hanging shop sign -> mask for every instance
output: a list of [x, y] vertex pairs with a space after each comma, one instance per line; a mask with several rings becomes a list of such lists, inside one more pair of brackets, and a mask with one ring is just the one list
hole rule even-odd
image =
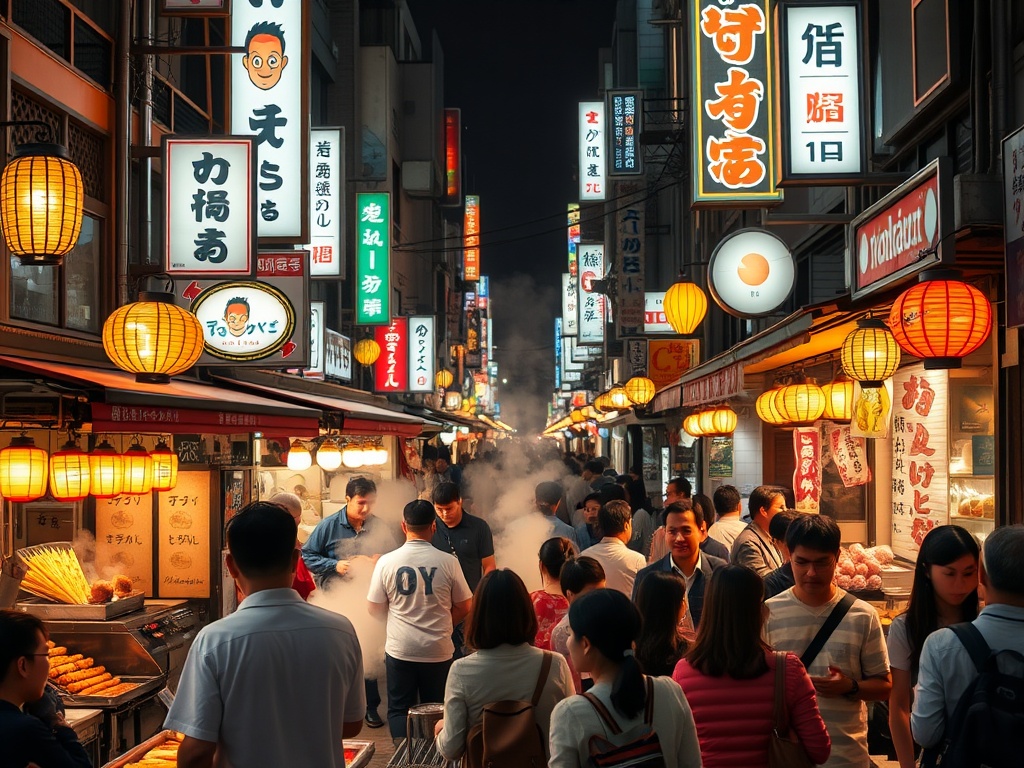
[[744, 387], [742, 365], [735, 363], [702, 377], [683, 384], [683, 401], [688, 405], [703, 405], [716, 402], [720, 402], [742, 394]]
[[585, 292], [581, 295], [578, 307], [578, 329], [577, 342], [581, 345], [602, 345], [605, 337], [605, 321], [604, 296], [593, 292]]
[[608, 172], [608, 176], [638, 175], [643, 173], [643, 152], [639, 140], [642, 129], [643, 96], [640, 90], [610, 90], [607, 94], [607, 112], [609, 116], [610, 136], [611, 143]]
[[782, 162], [781, 183], [828, 184], [847, 184], [865, 174], [864, 130], [865, 119], [860, 108], [862, 93], [861, 1], [797, 3], [784, 0], [778, 4], [780, 61], [779, 82], [781, 97], [779, 113], [783, 150], [780, 154]]
[[956, 248], [947, 240], [952, 222], [952, 195], [949, 158], [937, 158], [913, 177], [856, 218], [851, 225], [850, 259], [852, 298], [857, 299], [907, 279], [929, 266], [949, 259], [946, 254]]
[[324, 370], [324, 358], [326, 333], [325, 302], [321, 301], [313, 301], [309, 303], [310, 309], [310, 341], [309, 366], [302, 371], [303, 378], [323, 379], [325, 375]]
[[601, 359], [603, 355], [603, 351], [602, 347], [584, 345], [578, 344], [578, 337], [567, 337], [570, 351], [570, 360], [574, 363], [586, 363]]
[[409, 391], [415, 393], [428, 393], [434, 391], [436, 348], [435, 327], [434, 316], [411, 316], [408, 321], [409, 335]]
[[153, 597], [153, 558], [155, 550], [153, 536], [153, 494], [121, 495], [111, 498], [95, 499], [95, 566], [100, 573], [112, 573], [123, 574], [132, 580], [133, 590], [143, 592], [148, 597]]
[[386, 326], [391, 322], [391, 210], [389, 193], [356, 193], [357, 222], [356, 241], [356, 324]]
[[310, 226], [311, 277], [336, 277], [342, 274], [344, 263], [344, 240], [340, 234], [345, 231], [345, 199], [344, 128], [313, 128], [310, 135]]
[[253, 0], [235, 0], [231, 12], [231, 45], [245, 49], [245, 53], [231, 56], [231, 132], [240, 135], [255, 135], [260, 166], [257, 176], [258, 236], [280, 243], [309, 243], [308, 141], [309, 137], [309, 48], [307, 30], [308, 3], [301, 0], [280, 0], [258, 3]]
[[625, 349], [626, 376], [630, 378], [647, 375], [648, 363], [648, 341], [645, 339], [628, 339], [624, 341]]
[[793, 432], [793, 443], [795, 458], [795, 466], [793, 478], [793, 487], [796, 511], [803, 513], [819, 513], [822, 485], [821, 462], [821, 441], [820, 432], [817, 426], [795, 428]]
[[1024, 325], [1024, 126], [1002, 141], [1004, 201], [1004, 225], [1006, 264], [1005, 277], [1006, 295], [1006, 327], [1018, 327]]
[[757, 318], [773, 313], [787, 300], [795, 285], [795, 263], [789, 247], [774, 234], [760, 229], [744, 229], [731, 234], [721, 241], [712, 254], [708, 269], [709, 288], [716, 302], [728, 313], [741, 318]]
[[756, 0], [738, 5], [723, 5], [717, 0], [692, 0], [692, 114], [694, 129], [693, 206], [732, 205], [754, 202], [768, 204], [782, 201], [782, 192], [776, 188], [775, 169], [776, 143], [773, 97], [773, 43], [771, 25], [770, 0]]
[[845, 488], [865, 485], [871, 480], [872, 474], [867, 458], [865, 438], [853, 436], [849, 425], [831, 424], [826, 431], [827, 437], [832, 459], [835, 465]]
[[226, 16], [230, 15], [231, 0], [160, 0], [159, 13], [164, 16], [203, 17]]
[[395, 317], [389, 326], [376, 328], [375, 339], [383, 351], [374, 366], [375, 380], [375, 391], [389, 393], [429, 393], [434, 391], [435, 364], [435, 325], [433, 316]]
[[568, 273], [562, 273], [562, 335], [569, 336], [576, 336], [578, 332], [578, 323], [577, 310], [578, 294], [576, 282], [576, 278]]
[[167, 273], [201, 276], [252, 276], [256, 251], [255, 184], [256, 147], [254, 139], [244, 136], [204, 139], [180, 139], [164, 136], [162, 146], [165, 175], [165, 239], [166, 269]]
[[347, 381], [352, 381], [352, 347], [351, 338], [330, 329], [325, 329], [324, 349], [324, 376]]
[[645, 296], [644, 334], [662, 334], [675, 335], [675, 331], [667, 319], [664, 309], [665, 291], [655, 292], [646, 291]]
[[578, 250], [579, 286], [583, 293], [594, 292], [593, 281], [602, 279], [606, 270], [605, 255], [605, 248], [603, 243], [581, 243]]
[[699, 340], [648, 340], [648, 378], [654, 381], [657, 391], [673, 383], [689, 370], [699, 364]]
[[617, 333], [619, 338], [642, 335], [644, 331], [645, 315], [645, 253], [646, 247], [644, 201], [644, 189], [640, 184], [619, 182], [615, 186], [617, 200], [623, 201], [616, 215], [615, 247], [617, 290]]
[[605, 159], [606, 143], [605, 104], [599, 101], [579, 102], [579, 200], [584, 201], [602, 201], [606, 199], [606, 163]]
[[443, 204], [447, 206], [459, 206], [462, 201], [462, 185], [461, 181], [462, 169], [461, 144], [461, 110], [457, 108], [446, 108], [444, 111], [445, 129], [445, 192]]
[[949, 523], [948, 430], [949, 389], [948, 370], [926, 370], [922, 364], [901, 369], [893, 376], [894, 396], [892, 427], [892, 550], [897, 555], [914, 561], [926, 534], [935, 527]]
[[479, 236], [480, 230], [480, 201], [479, 196], [468, 194], [465, 198], [464, 221], [463, 277], [466, 282], [474, 282], [478, 280], [480, 275], [480, 251], [479, 246], [480, 240]]
[[563, 337], [562, 342], [562, 359], [563, 371], [583, 371], [585, 368], [585, 361], [574, 359], [573, 352], [575, 340], [570, 337]]
[[174, 490], [158, 492], [158, 530], [158, 575], [157, 594], [163, 598], [203, 598], [211, 595], [210, 546], [211, 472], [205, 471], [180, 471]]

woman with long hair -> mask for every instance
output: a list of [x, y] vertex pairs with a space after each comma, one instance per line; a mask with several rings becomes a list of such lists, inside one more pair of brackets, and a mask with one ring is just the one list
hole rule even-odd
[[934, 528], [926, 535], [919, 550], [909, 603], [906, 611], [893, 619], [887, 638], [887, 643], [893, 683], [889, 701], [889, 725], [900, 768], [912, 768], [915, 764], [915, 747], [911, 733], [910, 716], [914, 686], [916, 682], [921, 650], [927, 636], [939, 628], [962, 622], [973, 621], [979, 613], [978, 580], [979, 545], [970, 532], [958, 525], [945, 525]]
[[545, 541], [539, 551], [539, 570], [543, 589], [532, 592], [530, 596], [537, 618], [538, 626], [534, 645], [544, 650], [552, 650], [551, 641], [551, 631], [568, 612], [569, 602], [562, 592], [559, 579], [563, 566], [577, 557], [575, 547], [569, 539], [562, 537], [555, 537]]
[[656, 525], [655, 519], [648, 510], [650, 503], [643, 481], [634, 478], [630, 475], [618, 475], [615, 483], [625, 491], [625, 499], [630, 505], [633, 532], [627, 547], [646, 556], [650, 549], [651, 541]]
[[[705, 594], [703, 613], [695, 641], [686, 656], [676, 667], [673, 677], [683, 690], [692, 708], [705, 768], [763, 766], [767, 764], [770, 733], [773, 729], [773, 718], [777, 656], [761, 637], [766, 611], [763, 602], [762, 578], [754, 571], [738, 565], [730, 565], [716, 570], [712, 575]], [[811, 762], [817, 764], [825, 763], [830, 753], [830, 739], [817, 707], [813, 685], [798, 657], [788, 652], [782, 661], [785, 665], [785, 699], [790, 731], [797, 736]]]
[[[646, 678], [634, 656], [633, 645], [640, 633], [641, 619], [638, 609], [620, 591], [596, 588], [571, 604], [569, 614], [570, 631], [569, 648], [575, 668], [594, 677], [594, 686], [589, 690], [619, 727], [615, 733], [605, 722], [596, 706], [583, 696], [574, 696], [557, 704], [551, 716], [549, 768], [587, 768], [590, 764], [591, 739], [596, 736], [618, 747], [629, 743], [646, 731], [657, 733], [665, 765], [669, 768], [698, 768], [701, 764], [701, 755], [690, 709], [679, 687], [665, 677]], [[650, 722], [645, 722], [648, 708], [653, 713]], [[654, 701], [648, 703], [648, 689]]]
[[[465, 751], [468, 731], [481, 718], [483, 707], [488, 703], [505, 700], [530, 701], [540, 673], [545, 652], [532, 646], [537, 627], [537, 622], [527, 589], [520, 577], [509, 569], [499, 569], [486, 574], [477, 587], [473, 601], [473, 609], [466, 623], [466, 644], [476, 652], [453, 662], [446, 681], [443, 718], [436, 727], [438, 752], [450, 761], [458, 758]], [[574, 693], [570, 672], [564, 658], [557, 654], [550, 654], [552, 661], [536, 709], [536, 720], [546, 739], [550, 715], [556, 703]]]
[[642, 582], [636, 596], [636, 604], [643, 618], [641, 632], [636, 644], [635, 656], [644, 672], [656, 676], [670, 676], [679, 660], [686, 652], [688, 644], [678, 629], [686, 614], [686, 581], [674, 572], [654, 571]]

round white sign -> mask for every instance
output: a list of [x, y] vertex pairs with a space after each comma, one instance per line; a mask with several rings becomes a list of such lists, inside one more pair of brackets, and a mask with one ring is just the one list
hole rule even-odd
[[741, 318], [759, 317], [772, 313], [784, 303], [792, 291], [795, 283], [795, 263], [789, 248], [780, 238], [762, 229], [745, 229], [731, 234], [719, 243], [712, 255], [708, 268], [709, 288], [716, 302], [728, 313]]
[[295, 331], [295, 311], [285, 294], [272, 285], [255, 281], [221, 282], [201, 292], [192, 303], [191, 309], [203, 326], [206, 353], [228, 360], [256, 360], [268, 357], [285, 345]]

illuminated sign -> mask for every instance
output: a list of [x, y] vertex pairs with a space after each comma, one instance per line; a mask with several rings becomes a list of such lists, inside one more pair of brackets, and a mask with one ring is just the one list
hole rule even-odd
[[479, 280], [480, 270], [479, 234], [480, 230], [479, 197], [475, 195], [466, 195], [465, 200], [464, 223], [463, 276], [464, 281], [473, 282]]
[[290, 340], [295, 327], [295, 309], [282, 291], [266, 283], [248, 281], [220, 283], [202, 291], [192, 304], [191, 310], [199, 320], [204, 330], [205, 351], [216, 357], [228, 360], [262, 360], [280, 349]]
[[721, 241], [712, 254], [708, 269], [709, 288], [716, 302], [727, 312], [737, 317], [746, 318], [760, 317], [774, 312], [787, 300], [795, 284], [795, 263], [789, 248], [780, 238], [764, 230], [747, 229], [734, 232]]
[[562, 360], [562, 319], [555, 317], [555, 334], [554, 338], [555, 360], [555, 389], [561, 388]]
[[667, 320], [663, 307], [665, 292], [645, 292], [645, 309], [644, 334], [675, 334], [675, 331]]
[[415, 316], [409, 318], [408, 327], [410, 337], [409, 346], [409, 391], [416, 393], [426, 393], [433, 392], [435, 387], [435, 343], [434, 320], [433, 316]]
[[221, 139], [182, 139], [163, 137], [163, 149], [165, 173], [165, 236], [166, 270], [169, 274], [189, 274], [199, 276], [252, 276], [255, 251], [255, 168], [256, 156], [253, 138], [247, 137], [229, 137]]
[[604, 245], [599, 243], [580, 243], [578, 252], [579, 285], [580, 289], [578, 303], [578, 340], [580, 344], [603, 344], [605, 331], [605, 297], [593, 291], [593, 280], [602, 279], [606, 268], [605, 261]]
[[345, 225], [345, 215], [344, 128], [316, 128], [310, 132], [310, 225], [311, 277], [329, 276], [334, 277], [341, 275], [344, 258], [344, 240], [341, 235]]
[[356, 323], [362, 325], [388, 325], [391, 320], [391, 256], [390, 252], [391, 230], [390, 197], [389, 193], [356, 193], [357, 222], [356, 239]]
[[309, 366], [302, 370], [303, 378], [323, 379], [325, 375], [324, 370], [324, 358], [326, 330], [325, 315], [325, 301], [313, 301], [309, 303], [310, 309], [310, 337]]
[[615, 187], [617, 199], [622, 201], [615, 215], [615, 247], [617, 290], [617, 334], [619, 338], [642, 335], [644, 331], [645, 313], [645, 215], [644, 208], [646, 191], [640, 184], [620, 182]]
[[1002, 142], [1004, 205], [1004, 233], [1006, 261], [1005, 281], [1006, 311], [1006, 327], [1018, 327], [1024, 324], [1024, 127], [1007, 136]]
[[568, 273], [562, 273], [562, 335], [569, 336], [576, 336], [578, 332], [578, 319], [577, 314], [578, 292], [575, 278]]
[[657, 391], [675, 382], [687, 371], [699, 364], [699, 342], [695, 340], [648, 340], [648, 376], [655, 384]]
[[325, 328], [324, 345], [324, 376], [336, 378], [345, 381], [352, 381], [352, 346], [350, 338], [330, 329]]
[[579, 102], [579, 199], [585, 201], [602, 201], [606, 199], [606, 166], [605, 161], [606, 141], [605, 106], [603, 102]]
[[643, 100], [641, 91], [609, 91], [607, 99], [611, 138], [610, 162], [608, 170], [609, 176], [624, 175], [637, 175], [643, 173], [643, 154], [639, 139], [642, 128], [642, 108]]
[[445, 183], [445, 204], [456, 206], [462, 201], [461, 166], [461, 109], [444, 109], [445, 129], [445, 166], [446, 170]]
[[435, 361], [435, 351], [434, 318], [429, 316], [414, 316], [410, 317], [396, 317], [389, 326], [375, 329], [375, 338], [382, 351], [374, 367], [375, 377], [375, 391], [380, 392], [405, 393], [414, 392], [424, 393], [434, 391]]

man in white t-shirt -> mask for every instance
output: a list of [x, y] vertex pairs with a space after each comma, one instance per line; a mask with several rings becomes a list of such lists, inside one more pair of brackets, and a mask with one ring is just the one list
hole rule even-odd
[[[871, 764], [867, 744], [867, 714], [864, 702], [886, 700], [892, 688], [886, 645], [877, 613], [871, 605], [857, 598], [852, 604], [821, 649], [806, 666], [815, 689], [818, 707], [832, 742], [830, 758], [824, 765], [834, 768], [868, 768]], [[768, 600], [769, 617], [765, 626], [765, 639], [776, 650], [803, 655], [831, 613], [847, 594], [833, 583], [841, 540], [840, 530], [835, 521], [825, 515], [803, 514], [791, 523], [785, 536], [790, 551], [795, 586]]]
[[388, 701], [388, 721], [393, 738], [405, 737], [407, 710], [418, 703], [443, 701], [446, 679], [455, 652], [451, 637], [454, 625], [463, 620], [470, 610], [472, 595], [457, 558], [434, 547], [431, 540], [436, 530], [435, 506], [424, 500], [417, 500], [405, 505], [402, 527], [407, 542], [398, 549], [379, 558], [372, 575], [367, 600], [370, 614], [387, 620], [385, 655]]
[[631, 510], [629, 504], [622, 500], [612, 500], [603, 505], [598, 514], [598, 522], [604, 538], [598, 543], [584, 550], [581, 554], [592, 557], [600, 562], [605, 572], [607, 588], [616, 589], [628, 597], [632, 595], [636, 574], [647, 565], [646, 559], [643, 555], [628, 548], [627, 544], [632, 536]]
[[742, 502], [741, 495], [733, 485], [722, 485], [717, 488], [712, 496], [716, 514], [716, 520], [708, 530], [708, 536], [724, 545], [730, 551], [737, 536], [746, 528], [746, 524], [741, 520]]

